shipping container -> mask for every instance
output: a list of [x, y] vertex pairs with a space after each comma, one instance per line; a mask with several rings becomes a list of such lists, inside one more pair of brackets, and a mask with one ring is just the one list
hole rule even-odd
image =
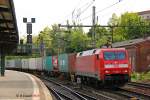
[[52, 60], [53, 70], [55, 72], [59, 72], [58, 61], [58, 56], [52, 56]]
[[44, 58], [44, 69], [49, 72], [50, 71], [54, 70], [53, 69], [52, 60], [52, 56], [48, 56]]
[[15, 59], [15, 67], [18, 68], [22, 68], [22, 66], [21, 59]]
[[41, 71], [43, 70], [43, 58], [39, 57], [41, 58], [35, 58], [36, 62], [36, 70]]
[[22, 69], [29, 69], [29, 59], [22, 59], [21, 63], [22, 61]]
[[74, 74], [75, 72], [75, 67], [76, 57], [76, 53], [71, 53], [73, 54], [69, 54], [68, 57], [68, 62], [69, 70], [70, 74]]
[[29, 69], [32, 70], [36, 70], [36, 62], [35, 58], [30, 58], [29, 61]]
[[15, 68], [15, 60], [6, 60], [5, 63], [5, 67], [9, 69], [11, 69]]
[[68, 63], [68, 54], [60, 54], [59, 56], [58, 54], [58, 59], [59, 71], [62, 72], [69, 72]]
[[43, 71], [46, 71], [46, 60], [47, 56], [46, 55], [43, 59]]

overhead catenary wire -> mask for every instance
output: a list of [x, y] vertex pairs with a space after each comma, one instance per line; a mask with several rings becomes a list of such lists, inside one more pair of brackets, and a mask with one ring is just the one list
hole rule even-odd
[[[75, 10], [72, 15], [72, 22], [75, 23], [79, 23], [80, 21], [80, 16], [86, 11], [87, 11], [90, 6], [92, 6], [92, 4], [93, 4], [95, 0], [91, 0], [93, 1], [87, 3], [83, 6]], [[76, 12], [76, 13], [75, 14], [75, 12]]]
[[89, 2], [89, 5], [76, 16], [78, 17], [82, 16], [80, 15], [83, 14], [86, 10], [87, 12], [87, 10], [91, 5], [92, 7], [92, 3], [93, 4], [95, 0], [92, 0], [90, 4]]
[[[119, 0], [119, 1], [104, 8], [96, 12], [96, 14], [104, 11], [105, 10], [106, 10], [116, 5], [122, 1], [123, 0]], [[90, 15], [81, 19], [81, 21], [83, 21], [91, 17], [92, 15], [91, 13]]]
[[71, 16], [74, 10], [77, 9], [77, 8], [81, 2], [82, 1], [84, 0], [80, 0], [74, 8], [73, 11], [72, 11], [67, 15], [63, 18], [66, 18], [62, 21], [60, 22], [62, 23], [66, 21], [69, 16]]
[[[75, 15], [75, 13], [74, 15], [75, 11], [78, 11], [88, 5], [89, 5], [89, 7], [85, 7], [88, 9], [90, 6], [91, 5], [93, 4], [90, 4], [96, 0], [91, 0], [93, 1], [89, 3], [89, 2], [86, 3], [80, 7], [78, 7], [82, 4], [80, 3], [84, 0], [80, 0], [71, 12], [72, 13], [70, 13], [64, 17], [66, 19], [60, 22], [63, 23], [68, 20], [68, 17], [72, 17], [72, 21], [74, 19]], [[77, 15], [76, 16], [80, 15], [82, 13], [83, 13], [87, 10], [85, 9], [82, 11], [81, 10], [80, 14]], [[75, 17], [77, 18], [79, 17]]]

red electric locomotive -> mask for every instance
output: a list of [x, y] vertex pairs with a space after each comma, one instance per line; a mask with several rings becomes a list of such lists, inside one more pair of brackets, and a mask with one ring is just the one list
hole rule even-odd
[[76, 61], [75, 69], [76, 71], [76, 76], [81, 78], [81, 82], [87, 83], [92, 82], [92, 84], [95, 83], [100, 83], [100, 82], [104, 84], [111, 83], [115, 83], [119, 85], [119, 84], [123, 84], [129, 81], [130, 79], [130, 63], [129, 65], [127, 50], [126, 52], [125, 48], [107, 48], [105, 49], [95, 49], [81, 52], [77, 54]]

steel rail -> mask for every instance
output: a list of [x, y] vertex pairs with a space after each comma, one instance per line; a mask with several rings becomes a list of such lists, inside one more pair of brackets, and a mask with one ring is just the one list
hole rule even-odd
[[[46, 78], [40, 77], [38, 78], [42, 78], [40, 79], [45, 80], [59, 86], [62, 87], [68, 91], [70, 91], [71, 94], [75, 96], [81, 100], [89, 100], [83, 96], [79, 94], [75, 91], [61, 84], [55, 82]], [[61, 93], [62, 96], [66, 98], [69, 99], [69, 97], [67, 98], [67, 96], [66, 96]], [[71, 97], [70, 100], [73, 100], [74, 98], [71, 99]], [[58, 93], [58, 92], [57, 91], [57, 93]], [[59, 93], [60, 95], [60, 92]]]
[[127, 85], [138, 86], [138, 87], [142, 87], [150, 89], [150, 84], [141, 83], [133, 82], [129, 82], [131, 83], [127, 83]]
[[56, 92], [57, 91], [53, 89], [47, 85], [46, 84], [47, 87], [53, 94], [58, 100], [65, 100]]
[[125, 94], [132, 94], [131, 97], [132, 98], [137, 98], [137, 100], [142, 100], [140, 99], [144, 98], [144, 100], [149, 100], [150, 96], [146, 94], [135, 92], [137, 91], [133, 91], [123, 88], [118, 88], [119, 92], [125, 92]]

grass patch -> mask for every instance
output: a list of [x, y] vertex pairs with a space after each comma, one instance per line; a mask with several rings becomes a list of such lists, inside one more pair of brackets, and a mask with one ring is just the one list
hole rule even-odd
[[134, 72], [131, 74], [131, 81], [135, 82], [146, 81], [150, 81], [150, 71], [148, 72], [144, 72], [140, 73]]

